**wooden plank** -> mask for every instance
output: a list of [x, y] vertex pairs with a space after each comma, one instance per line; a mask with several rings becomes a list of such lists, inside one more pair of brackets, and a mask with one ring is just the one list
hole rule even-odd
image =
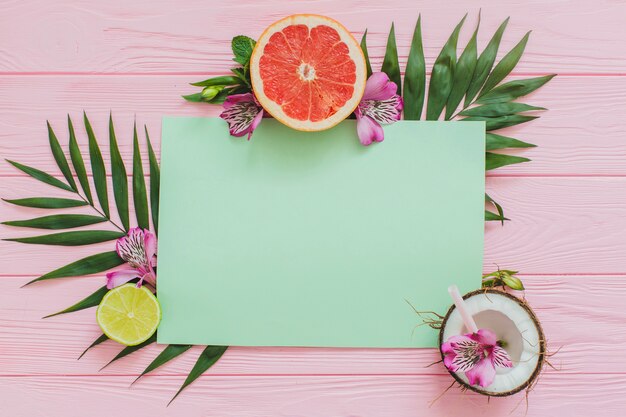
[[[495, 270], [496, 266], [516, 268], [529, 274], [626, 274], [622, 259], [626, 249], [626, 218], [623, 214], [623, 209], [626, 205], [626, 177], [544, 177], [538, 178], [497, 177], [489, 178], [487, 184], [488, 192], [505, 207], [506, 215], [513, 220], [502, 226], [496, 222], [486, 224], [485, 259], [484, 264], [487, 271]], [[103, 251], [111, 250], [113, 242], [81, 247], [48, 247], [40, 245], [28, 245], [0, 240], [0, 275], [35, 275], [42, 274], [82, 257]], [[4, 198], [19, 198], [37, 196], [72, 196], [69, 192], [58, 190], [26, 177], [8, 177], [0, 181], [0, 196]], [[0, 201], [0, 220], [18, 220], [48, 214], [50, 210], [28, 209]], [[36, 235], [38, 231], [0, 225], [0, 234], [3, 238]], [[91, 212], [82, 208], [74, 211]], [[92, 228], [104, 228], [102, 224]]]
[[430, 403], [446, 389], [452, 379], [447, 376], [369, 376], [321, 377], [301, 376], [279, 377], [250, 376], [242, 377], [202, 377], [166, 409], [166, 404], [183, 381], [183, 377], [151, 377], [129, 389], [130, 377], [47, 376], [43, 377], [12, 377], [0, 378], [0, 388], [3, 393], [2, 409], [11, 411], [11, 417], [54, 416], [83, 416], [85, 412], [94, 417], [107, 417], [113, 415], [128, 415], [129, 409], [135, 417], [163, 415], [248, 417], [252, 416], [289, 416], [326, 417], [332, 415], [370, 417], [389, 416], [397, 417], [462, 415], [492, 417], [507, 415], [515, 417], [561, 416], [582, 417], [613, 417], [621, 415], [626, 405], [623, 395], [626, 384], [626, 376], [596, 374], [588, 375], [568, 375], [550, 374], [544, 376], [529, 397], [528, 409], [522, 394], [506, 398], [494, 398], [489, 401], [478, 394], [451, 389], [430, 408]]
[[300, 1], [285, 2], [245, 0], [215, 4], [200, 0], [186, 1], [184, 6], [164, 0], [133, 4], [120, 0], [86, 3], [75, 0], [49, 2], [41, 1], [5, 3], [3, 12], [12, 17], [5, 20], [0, 28], [0, 72], [37, 72], [170, 73], [174, 72], [223, 73], [232, 65], [230, 43], [232, 37], [242, 33], [257, 38], [272, 21], [293, 13], [311, 12], [330, 16], [342, 21], [359, 39], [364, 29], [369, 28], [368, 42], [377, 68], [384, 53], [384, 46], [390, 25], [395, 21], [402, 69], [405, 64], [412, 32], [419, 13], [422, 15], [427, 61], [430, 67], [453, 28], [467, 10], [470, 14], [462, 39], [467, 39], [474, 27], [479, 9], [483, 7], [479, 48], [483, 48], [499, 24], [508, 16], [513, 17], [502, 43], [502, 52], [507, 52], [529, 29], [534, 31], [526, 54], [518, 69], [522, 72], [621, 73], [626, 72], [626, 45], [622, 41], [626, 35], [623, 18], [626, 13], [626, 5], [622, 2], [604, 0], [563, 5], [557, 2], [533, 2], [531, 14], [525, 1], [490, 4], [487, 9], [482, 1], [453, 0], [442, 7], [436, 3], [415, 4], [399, 0], [387, 2], [384, 6], [355, 0], [311, 3]]
[[[102, 277], [72, 279], [61, 282], [48, 282], [20, 288], [29, 279], [25, 277], [5, 277], [0, 279], [0, 376], [31, 375], [97, 375], [99, 369], [118, 353], [122, 348], [111, 341], [88, 352], [80, 361], [76, 360], [85, 347], [99, 336], [99, 328], [95, 322], [93, 309], [42, 320], [43, 316], [67, 307], [102, 284]], [[626, 290], [626, 277], [590, 277], [586, 276], [566, 277], [521, 276], [527, 287], [526, 296], [541, 321], [547, 336], [549, 351], [558, 353], [549, 360], [563, 374], [598, 373], [606, 374], [626, 373], [626, 366], [623, 362], [597, 359], [623, 356], [626, 352], [626, 329], [618, 323], [626, 321], [626, 312], [623, 308], [623, 295]], [[215, 375], [294, 375], [298, 374], [323, 375], [371, 374], [388, 375], [440, 375], [446, 373], [442, 365], [427, 366], [439, 360], [436, 349], [346, 349], [292, 348], [254, 348], [232, 347], [210, 372]], [[163, 347], [154, 345], [121, 360], [102, 371], [102, 375], [138, 375]], [[154, 372], [159, 375], [185, 375], [191, 368], [200, 348], [195, 348], [178, 359]], [[421, 321], [416, 316], [416, 325]]]
[[[0, 95], [7, 98], [0, 103], [0, 156], [58, 173], [50, 152], [47, 139], [46, 118], [50, 121], [64, 147], [68, 140], [66, 116], [71, 113], [83, 152], [87, 152], [86, 137], [82, 121], [82, 113], [85, 109], [103, 148], [104, 155], [108, 159], [108, 115], [112, 110], [122, 155], [129, 164], [132, 157], [132, 128], [135, 116], [141, 131], [147, 125], [157, 152], [160, 146], [161, 117], [165, 115], [216, 117], [221, 111], [221, 106], [183, 102], [180, 94], [193, 92], [197, 89], [186, 84], [198, 77], [190, 76], [147, 77], [143, 76], [75, 76], [71, 77], [34, 76], [30, 77], [0, 77]], [[539, 148], [510, 152], [531, 158], [532, 162], [490, 171], [490, 175], [626, 175], [626, 125], [621, 122], [623, 104], [626, 100], [626, 77], [557, 77], [552, 82], [523, 101], [549, 108], [540, 119], [498, 132], [537, 144]], [[16, 169], [5, 163], [0, 163], [0, 175], [17, 175]]]

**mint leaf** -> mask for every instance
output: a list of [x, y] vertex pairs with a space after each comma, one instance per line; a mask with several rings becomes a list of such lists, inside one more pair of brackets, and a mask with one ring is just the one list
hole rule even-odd
[[233, 38], [231, 43], [232, 49], [234, 56], [234, 61], [244, 66], [244, 67], [248, 65], [253, 49], [256, 43], [256, 41], [246, 36], [240, 35]]

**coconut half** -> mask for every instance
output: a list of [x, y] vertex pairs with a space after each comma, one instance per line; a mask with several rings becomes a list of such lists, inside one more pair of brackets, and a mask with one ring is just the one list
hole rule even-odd
[[[462, 386], [481, 394], [491, 396], [506, 396], [514, 394], [532, 385], [539, 374], [544, 362], [545, 342], [543, 331], [537, 318], [525, 302], [503, 291], [492, 289], [483, 289], [468, 293], [463, 298], [478, 327], [492, 330], [513, 361], [513, 368], [496, 368], [496, 375], [493, 383], [486, 387], [474, 386], [470, 385], [464, 373], [449, 372]], [[439, 338], [439, 346], [452, 336], [469, 333], [458, 311], [453, 304], [443, 320]]]

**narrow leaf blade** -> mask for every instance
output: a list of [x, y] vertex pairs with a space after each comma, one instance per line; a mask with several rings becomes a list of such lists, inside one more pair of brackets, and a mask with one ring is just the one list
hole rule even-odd
[[544, 85], [552, 79], [557, 74], [552, 74], [545, 76], [532, 78], [528, 79], [516, 80], [505, 83], [495, 88], [477, 100], [477, 103], [482, 104], [488, 104], [506, 102], [514, 100], [520, 97], [528, 95]]
[[147, 340], [137, 345], [133, 346], [127, 346], [120, 352], [109, 362], [100, 369], [101, 370], [105, 368], [114, 362], [139, 350], [155, 342], [156, 342], [157, 334], [155, 333]]
[[468, 117], [460, 120], [467, 121], [486, 121], [486, 130], [491, 131], [500, 129], [512, 126], [530, 121], [539, 118], [536, 116], [531, 116], [512, 114], [514, 115], [509, 115], [497, 117]]
[[394, 24], [392, 24], [388, 37], [385, 55], [383, 61], [381, 71], [387, 74], [390, 80], [396, 84], [397, 88], [397, 94], [401, 95], [402, 90], [401, 85], [401, 75], [399, 66], [397, 48], [396, 44]]
[[61, 214], [57, 215], [53, 215], [24, 220], [2, 222], [2, 224], [12, 226], [45, 229], [50, 229], [54, 230], [80, 227], [88, 225], [95, 224], [107, 221], [107, 219], [101, 216], [97, 216], [77, 214]]
[[498, 154], [490, 152], [486, 152], [486, 166], [485, 168], [487, 171], [509, 165], [521, 163], [530, 161], [530, 159], [522, 157], [510, 155]]
[[39, 197], [34, 198], [14, 199], [4, 199], [2, 200], [15, 205], [26, 207], [50, 209], [55, 209], [76, 207], [89, 205], [85, 201], [61, 198]]
[[99, 243], [118, 239], [124, 236], [125, 234], [120, 232], [101, 230], [87, 230], [85, 231], [71, 231], [39, 236], [20, 238], [13, 238], [5, 239], [3, 240], [31, 244], [55, 245], [64, 246], [78, 246]]
[[530, 111], [541, 111], [546, 110], [545, 108], [528, 105], [523, 103], [511, 102], [504, 102], [500, 103], [496, 103], [483, 105], [471, 108], [458, 113], [462, 116], [493, 117], [497, 117]]
[[477, 34], [479, 29], [480, 19], [476, 28], [466, 47], [462, 53], [456, 65], [454, 73], [454, 79], [452, 88], [446, 104], [445, 115], [445, 119], [448, 120], [451, 118], [459, 104], [465, 95], [468, 89], [476, 67], [477, 61]]
[[493, 205], [497, 209], [497, 214], [494, 213], [487, 210], [485, 210], [485, 221], [500, 221], [503, 226], [505, 220], [510, 220], [504, 216], [503, 208], [487, 194], [485, 194], [485, 203]]
[[517, 45], [508, 53], [503, 57], [490, 74], [485, 83], [479, 95], [479, 98], [490, 91], [495, 87], [512, 71], [519, 61], [524, 51], [531, 32], [527, 32]]
[[148, 134], [147, 128], [144, 125], [146, 139], [148, 146], [150, 174], [150, 200], [152, 219], [153, 227], [154, 225], [155, 234], [158, 234], [159, 201], [160, 189], [160, 170], [159, 165]]
[[102, 210], [107, 218], [110, 218], [106, 172], [104, 161], [94, 133], [86, 114], [84, 112], [84, 123], [88, 137], [89, 145], [89, 150], [93, 179], [97, 196]]
[[192, 383], [214, 364], [215, 364], [228, 348], [227, 346], [207, 346], [200, 355], [197, 361], [181, 387], [170, 401], [168, 405], [188, 386]]
[[69, 185], [73, 191], [78, 191], [77, 189], [76, 182], [75, 182], [66, 157], [54, 132], [49, 122], [47, 122], [48, 135], [49, 139], [49, 144], [54, 158], [59, 168], [66, 180]]
[[69, 146], [71, 159], [73, 167], [82, 189], [90, 205], [93, 205], [93, 200], [84, 162], [81, 152], [76, 139], [75, 132], [71, 118], [68, 113]]
[[115, 251], [110, 251], [97, 254], [86, 257], [47, 273], [25, 284], [25, 286], [39, 281], [62, 278], [68, 277], [83, 276], [102, 272], [113, 268], [123, 264], [124, 262]]
[[136, 124], [134, 125], [133, 144], [133, 172], [132, 176], [133, 180], [133, 198], [137, 222], [138, 226], [144, 229], [149, 229], [149, 214], [146, 189], [141, 156], [137, 134]]
[[367, 29], [366, 29], [361, 40], [360, 45], [362, 51], [365, 59], [366, 66], [366, 70], [367, 78], [369, 78], [372, 74], [372, 69], [371, 65], [367, 48], [366, 35], [367, 37]]
[[421, 117], [425, 96], [426, 80], [426, 71], [421, 28], [421, 14], [416, 24], [413, 35], [404, 78], [404, 88], [403, 92], [404, 106], [404, 116], [405, 120], [419, 120]]
[[113, 189], [114, 197], [120, 219], [124, 230], [128, 231], [129, 227], [128, 189], [128, 181], [125, 166], [121, 156], [117, 142], [113, 124], [112, 115], [110, 115], [109, 122], [109, 140], [111, 159], [111, 166]]
[[487, 133], [486, 138], [486, 151], [501, 149], [510, 148], [525, 148], [536, 147], [536, 145], [518, 140], [516, 139], [491, 133]]
[[240, 83], [240, 78], [233, 76], [219, 76], [217, 77], [213, 77], [202, 81], [191, 83], [192, 86], [206, 87], [209, 86], [222, 86], [236, 85]]
[[133, 384], [143, 376], [152, 371], [162, 366], [185, 352], [190, 349], [193, 345], [180, 345], [170, 344], [155, 358], [135, 380]]
[[78, 359], [79, 360], [91, 349], [96, 346], [110, 339], [104, 334], [103, 334], [99, 337], [82, 352]]
[[69, 186], [60, 180], [49, 174], [38, 169], [34, 168], [9, 160], [7, 160], [11, 165], [32, 177], [42, 182], [64, 190], [73, 192], [74, 190]]
[[59, 315], [78, 311], [97, 306], [101, 301], [104, 296], [108, 291], [107, 287], [103, 286], [90, 295], [81, 300], [75, 304], [65, 309], [60, 311], [53, 314], [48, 315], [42, 318], [47, 318]]

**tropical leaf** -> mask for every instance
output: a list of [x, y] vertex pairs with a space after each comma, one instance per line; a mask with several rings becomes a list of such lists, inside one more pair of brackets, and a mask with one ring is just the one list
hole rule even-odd
[[530, 159], [522, 157], [510, 155], [499, 154], [490, 152], [486, 152], [486, 171], [491, 170], [508, 165], [526, 162], [530, 162]]
[[493, 89], [488, 93], [481, 97], [476, 102], [480, 104], [486, 104], [506, 102], [511, 101], [531, 93], [550, 81], [557, 74], [552, 74], [545, 76], [520, 80], [516, 80], [505, 83]]
[[452, 88], [456, 63], [456, 50], [459, 32], [467, 16], [466, 14], [456, 27], [439, 54], [433, 66], [429, 86], [426, 117], [427, 120], [437, 120], [445, 106]]
[[525, 148], [536, 147], [536, 145], [518, 140], [516, 139], [491, 133], [486, 133], [486, 151], [508, 148]]
[[125, 233], [113, 231], [101, 230], [88, 230], [84, 231], [71, 231], [39, 236], [20, 238], [8, 238], [3, 240], [23, 243], [34, 244], [69, 246], [78, 246], [104, 242], [114, 240], [123, 237]]
[[47, 126], [49, 139], [49, 144], [55, 160], [57, 165], [73, 191], [77, 191], [77, 186], [65, 155], [53, 130], [49, 122], [47, 122]]
[[84, 115], [84, 122], [89, 142], [89, 150], [93, 179], [99, 202], [105, 217], [110, 218], [107, 184], [106, 171], [102, 155], [92, 128], [85, 112]]
[[107, 221], [107, 219], [101, 216], [97, 216], [77, 214], [59, 214], [30, 219], [28, 220], [8, 221], [1, 223], [6, 225], [31, 228], [48, 229], [61, 229], [74, 228], [99, 223]]
[[404, 106], [404, 116], [405, 120], [419, 120], [421, 117], [425, 96], [426, 80], [426, 71], [421, 29], [421, 14], [416, 24], [413, 35], [404, 78], [404, 88], [403, 92]]
[[533, 116], [519, 115], [515, 114], [513, 115], [509, 115], [497, 117], [468, 117], [461, 120], [466, 121], [486, 121], [486, 130], [491, 131], [500, 129], [512, 126], [530, 121], [539, 117]]
[[6, 161], [23, 172], [40, 181], [58, 188], [68, 191], [74, 191], [71, 187], [66, 184], [53, 176], [38, 169], [34, 168], [9, 160]]
[[4, 199], [2, 200], [12, 204], [26, 207], [50, 209], [55, 209], [76, 207], [89, 205], [85, 201], [61, 198], [41, 197], [37, 197], [35, 198], [13, 199]]
[[402, 91], [401, 84], [401, 79], [395, 35], [394, 23], [392, 23], [387, 42], [385, 55], [383, 61], [381, 71], [387, 74], [390, 80], [396, 84], [397, 88], [397, 94], [401, 95]]
[[362, 51], [365, 59], [366, 66], [366, 70], [367, 78], [369, 78], [372, 74], [372, 69], [371, 65], [367, 48], [366, 38], [367, 34], [367, 29], [366, 29], [361, 40], [360, 45]]
[[504, 217], [504, 213], [502, 208], [500, 204], [493, 200], [489, 195], [485, 194], [485, 203], [488, 204], [493, 205], [497, 212], [497, 214], [489, 211], [485, 209], [485, 221], [500, 221], [503, 226], [505, 221], [510, 219]]
[[100, 336], [82, 352], [78, 359], [79, 360], [92, 348], [110, 339], [104, 334]]
[[152, 219], [153, 227], [154, 225], [155, 234], [158, 234], [159, 201], [160, 187], [160, 170], [158, 162], [151, 143], [147, 129], [144, 124], [144, 127], [149, 155], [150, 179], [150, 200]]
[[239, 77], [231, 76], [217, 76], [219, 77], [214, 77], [198, 82], [190, 83], [190, 85], [195, 86], [203, 87], [212, 86], [224, 86], [237, 85], [241, 81]]
[[109, 138], [111, 161], [111, 167], [113, 188], [113, 192], [119, 216], [124, 230], [128, 231], [129, 227], [128, 189], [128, 181], [125, 166], [121, 156], [117, 142], [112, 119], [112, 115], [110, 115], [109, 122]]
[[218, 360], [228, 348], [227, 346], [207, 346], [202, 352], [194, 366], [181, 387], [170, 401], [168, 405], [188, 386], [198, 378]]
[[77, 142], [72, 121], [68, 113], [69, 146], [71, 159], [73, 167], [82, 189], [90, 205], [94, 204], [83, 158]]
[[137, 134], [136, 122], [134, 126], [133, 141], [133, 199], [138, 226], [144, 229], [149, 229], [149, 215], [146, 188], [139, 145]]
[[531, 32], [527, 32], [526, 34], [514, 48], [502, 58], [491, 72], [478, 96], [479, 98], [487, 93], [501, 82], [512, 71], [519, 61], [524, 51]]
[[53, 314], [48, 315], [42, 318], [47, 318], [63, 314], [74, 312], [93, 307], [98, 306], [104, 296], [108, 291], [107, 287], [103, 286], [90, 295], [71, 306], [65, 309], [60, 311]]
[[478, 24], [473, 34], [455, 66], [454, 79], [451, 91], [446, 104], [445, 113], [445, 120], [450, 120], [462, 99], [465, 95], [472, 79], [477, 63], [477, 35], [480, 24], [480, 14]]
[[545, 108], [528, 105], [523, 103], [511, 102], [498, 103], [488, 104], [471, 108], [460, 112], [459, 115], [464, 116], [491, 117], [496, 117], [531, 111], [547, 110]]
[[483, 52], [478, 59], [474, 73], [466, 94], [464, 105], [465, 108], [467, 108], [483, 86], [492, 68], [495, 61], [501, 40], [503, 34], [509, 21], [508, 17], [499, 27]]
[[157, 334], [155, 333], [147, 340], [137, 345], [133, 346], [127, 346], [120, 352], [109, 362], [100, 369], [101, 370], [107, 367], [114, 362], [139, 350], [155, 342], [156, 342]]
[[124, 262], [115, 251], [111, 251], [89, 256], [76, 261], [55, 270], [47, 273], [25, 284], [25, 286], [39, 281], [62, 278], [88, 275], [108, 270], [123, 264]]
[[193, 346], [191, 345], [180, 345], [170, 344], [149, 364], [146, 368], [133, 382], [133, 384], [143, 376], [152, 371], [156, 369], [182, 354], [188, 350]]

